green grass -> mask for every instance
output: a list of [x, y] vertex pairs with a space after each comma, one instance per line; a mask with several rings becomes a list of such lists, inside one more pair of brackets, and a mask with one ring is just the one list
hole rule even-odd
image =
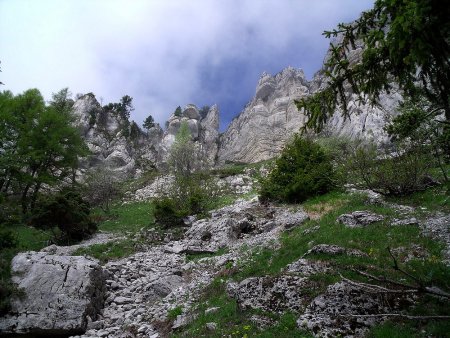
[[178, 306], [168, 311], [168, 316], [167, 314], [168, 319], [173, 320], [174, 320], [178, 317], [177, 316], [182, 314], [183, 310], [184, 309], [180, 306]]
[[93, 216], [103, 220], [98, 227], [100, 231], [115, 233], [136, 233], [141, 229], [153, 224], [154, 224], [154, 215], [153, 217], [154, 205], [150, 202], [132, 202], [134, 203], [120, 204], [115, 204], [107, 215], [98, 209]]
[[[192, 337], [259, 337], [263, 338], [275, 337], [298, 338], [303, 337], [308, 338], [313, 336], [301, 331], [297, 328], [296, 321], [296, 315], [289, 313], [280, 316], [271, 314], [266, 314], [253, 310], [241, 310], [235, 300], [227, 297], [225, 290], [225, 281], [221, 278], [216, 278], [205, 290], [204, 294], [197, 308], [198, 317], [182, 332], [176, 332], [172, 334], [171, 338]], [[254, 314], [263, 315], [276, 321], [276, 325], [261, 332], [249, 318]], [[205, 327], [208, 322], [213, 322], [217, 324], [217, 329], [214, 331], [210, 331]], [[214, 307], [218, 308], [217, 312], [205, 314], [205, 310]]]
[[[315, 244], [333, 244], [353, 249], [357, 249], [367, 254], [367, 257], [316, 255], [309, 255], [308, 259], [327, 260], [335, 271], [310, 277], [314, 285], [309, 294], [311, 298], [323, 292], [327, 286], [340, 281], [342, 276], [356, 280], [374, 283], [351, 269], [355, 268], [379, 276], [386, 275], [395, 280], [415, 286], [416, 282], [393, 268], [393, 260], [387, 248], [393, 248], [420, 246], [426, 255], [407, 261], [407, 251], [396, 254], [396, 258], [401, 268], [420, 279], [424, 285], [439, 287], [447, 292], [450, 288], [450, 271], [441, 261], [442, 244], [422, 235], [418, 226], [390, 226], [390, 222], [395, 218], [401, 217], [396, 210], [383, 206], [368, 204], [364, 195], [351, 195], [340, 192], [333, 192], [310, 200], [302, 206], [313, 219], [282, 235], [280, 248], [276, 251], [269, 249], [254, 249], [249, 261], [239, 262], [237, 271], [216, 280], [208, 287], [197, 309], [199, 316], [184, 332], [175, 334], [174, 337], [217, 337], [228, 336], [235, 337], [307, 337], [308, 333], [300, 332], [295, 323], [296, 315], [288, 313], [276, 318], [277, 325], [259, 332], [249, 318], [253, 312], [240, 310], [234, 300], [227, 297], [224, 286], [228, 278], [239, 281], [249, 277], [281, 274], [284, 268], [301, 257]], [[398, 321], [376, 326], [370, 333], [370, 337], [446, 337], [445, 333], [450, 332], [448, 321]], [[385, 220], [370, 225], [364, 228], [347, 228], [335, 221], [339, 215], [357, 210], [368, 210], [385, 216]], [[421, 295], [415, 307], [407, 310], [412, 314], [421, 315], [449, 315], [450, 310], [447, 303], [433, 297]], [[409, 200], [391, 200], [399, 204], [417, 199], [428, 201], [428, 207], [435, 211], [445, 211], [446, 206], [441, 203], [439, 197], [434, 201], [432, 197], [438, 188], [411, 196]], [[217, 322], [217, 331], [210, 332], [204, 327], [209, 322]], [[216, 314], [205, 315], [204, 310], [209, 307], [221, 307]], [[318, 230], [305, 234], [304, 230], [318, 228]]]
[[95, 244], [88, 247], [80, 248], [75, 251], [72, 255], [86, 255], [98, 259], [101, 263], [105, 263], [109, 261], [118, 259], [129, 256], [133, 254], [137, 251], [138, 247], [138, 243], [130, 239], [126, 239], [115, 242], [111, 242], [102, 244]]
[[421, 337], [419, 338], [437, 337], [441, 338], [450, 337], [450, 320], [440, 320], [422, 321], [418, 320], [414, 321], [407, 321], [397, 320], [396, 322], [388, 321], [382, 324], [378, 325], [371, 329], [368, 335], [368, 338], [402, 338]]
[[117, 204], [113, 205], [109, 213], [105, 213], [100, 210], [95, 210], [94, 217], [102, 221], [99, 225], [99, 231], [107, 232], [119, 235], [124, 238], [117, 241], [101, 244], [95, 244], [88, 247], [80, 248], [74, 252], [74, 255], [85, 255], [93, 257], [100, 260], [103, 264], [108, 261], [118, 259], [132, 255], [142, 247], [143, 239], [136, 235], [142, 230], [154, 224], [154, 218], [153, 213], [154, 207], [151, 202], [134, 202], [125, 204]]
[[209, 253], [193, 254], [187, 254], [186, 257], [187, 261], [197, 261], [203, 258], [213, 257], [217, 256], [221, 256], [229, 252], [227, 248], [220, 248], [217, 252], [213, 253]]
[[450, 188], [444, 185], [440, 185], [426, 190], [421, 192], [417, 192], [408, 196], [401, 197], [397, 198], [388, 198], [388, 201], [393, 201], [397, 203], [409, 205], [414, 207], [419, 208], [419, 213], [425, 211], [425, 212], [432, 211], [440, 211], [450, 213]]

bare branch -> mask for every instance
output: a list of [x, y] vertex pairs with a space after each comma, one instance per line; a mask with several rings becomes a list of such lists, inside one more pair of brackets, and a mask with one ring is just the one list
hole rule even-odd
[[384, 314], [372, 314], [368, 315], [352, 314], [338, 314], [339, 317], [360, 317], [364, 318], [379, 317], [394, 317], [407, 319], [414, 320], [427, 320], [434, 319], [445, 320], [450, 319], [450, 316], [438, 316], [440, 315], [432, 316], [416, 316], [400, 314], [390, 313], [386, 313]]

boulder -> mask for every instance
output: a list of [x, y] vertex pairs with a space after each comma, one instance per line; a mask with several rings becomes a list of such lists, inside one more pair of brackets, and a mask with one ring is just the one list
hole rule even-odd
[[331, 268], [329, 263], [325, 261], [321, 261], [317, 260], [318, 261], [308, 260], [302, 258], [288, 265], [286, 269], [288, 273], [300, 274], [304, 276], [308, 276], [321, 273], [325, 273], [330, 272]]
[[357, 249], [351, 249], [343, 247], [336, 245], [322, 244], [318, 244], [313, 247], [304, 254], [304, 256], [306, 256], [312, 254], [326, 254], [335, 256], [336, 255], [345, 255], [359, 257], [365, 257], [368, 255], [367, 254]]
[[289, 311], [299, 312], [304, 309], [310, 300], [308, 295], [313, 283], [306, 278], [295, 276], [284, 275], [277, 277], [266, 276], [264, 277], [253, 277], [246, 279], [239, 283], [228, 283], [227, 288], [227, 294], [238, 301], [240, 308], [245, 309], [255, 309], [280, 314]]
[[0, 319], [0, 332], [13, 334], [44, 335], [44, 336], [78, 334], [85, 332], [88, 322], [96, 318], [103, 306], [105, 289], [104, 273], [97, 261], [79, 256], [62, 256], [50, 255], [44, 252], [27, 252], [16, 255], [12, 262], [12, 280], [23, 293], [23, 297], [18, 297], [12, 300], [12, 308], [9, 314]]
[[369, 211], [355, 211], [350, 214], [342, 214], [337, 218], [337, 222], [343, 224], [347, 227], [353, 228], [366, 226], [370, 224], [384, 220], [384, 216], [373, 213]]
[[302, 329], [307, 329], [313, 332], [315, 336], [322, 337], [363, 337], [370, 327], [386, 319], [378, 314], [391, 313], [398, 313], [403, 306], [407, 306], [412, 304], [414, 300], [411, 295], [398, 293], [382, 293], [379, 289], [364, 285], [350, 284], [346, 282], [339, 282], [328, 287], [326, 292], [315, 298], [307, 307], [305, 312], [299, 318], [297, 322], [298, 326]]

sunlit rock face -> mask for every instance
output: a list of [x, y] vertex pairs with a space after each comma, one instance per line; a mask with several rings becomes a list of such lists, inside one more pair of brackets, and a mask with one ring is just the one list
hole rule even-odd
[[13, 260], [11, 269], [12, 280], [22, 292], [22, 296], [13, 298], [11, 304], [12, 309], [9, 314], [0, 319], [0, 332], [7, 334], [28, 334], [27, 337], [46, 336], [64, 336], [83, 333], [86, 329], [88, 321], [95, 320], [103, 306], [105, 290], [105, 275], [102, 268], [97, 261], [79, 256], [65, 256], [51, 255], [41, 252], [27, 252], [18, 254]]
[[[116, 113], [106, 111], [100, 105], [93, 94], [86, 94], [76, 101], [74, 105], [75, 123], [84, 137], [92, 153], [88, 158], [82, 161], [82, 167], [87, 168], [106, 166], [121, 173], [130, 174], [138, 174], [149, 167], [166, 168], [170, 151], [182, 123], [187, 123], [193, 141], [202, 153], [206, 163], [210, 165], [221, 165], [228, 162], [254, 163], [276, 157], [282, 150], [286, 144], [305, 124], [307, 117], [304, 112], [298, 110], [295, 101], [317, 93], [327, 85], [323, 70], [317, 72], [312, 80], [307, 80], [302, 70], [289, 67], [274, 76], [263, 72], [258, 82], [254, 96], [244, 109], [231, 123], [223, 134], [219, 135], [219, 108], [215, 105], [207, 111], [200, 111], [194, 104], [187, 104], [179, 116], [171, 115], [166, 123], [165, 131], [157, 124], [145, 133], [134, 123]], [[329, 119], [322, 132], [326, 136], [342, 136], [373, 140], [380, 145], [390, 140], [383, 127], [396, 113], [396, 108], [401, 97], [398, 92], [383, 93], [380, 98], [380, 107], [361, 103], [357, 95], [347, 88], [348, 107], [349, 115], [344, 118], [339, 108]], [[359, 44], [347, 53], [351, 63], [358, 62], [361, 56], [362, 48]], [[331, 55], [329, 51], [324, 59], [327, 60]]]

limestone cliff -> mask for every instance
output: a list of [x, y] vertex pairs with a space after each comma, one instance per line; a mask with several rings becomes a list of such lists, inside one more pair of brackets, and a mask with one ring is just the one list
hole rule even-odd
[[81, 167], [84, 169], [94, 168], [100, 166], [105, 166], [122, 174], [133, 174], [139, 169], [143, 167], [146, 161], [152, 164], [157, 161], [159, 144], [162, 136], [162, 129], [157, 125], [148, 132], [150, 133], [145, 133], [133, 122], [113, 111], [109, 111], [101, 107], [93, 94], [89, 93], [81, 97], [74, 103], [73, 110], [75, 117], [75, 124], [79, 129], [87, 144], [91, 153], [89, 156], [81, 161]]
[[264, 73], [259, 80], [254, 97], [239, 116], [235, 118], [220, 139], [219, 162], [223, 163], [229, 161], [250, 163], [272, 158], [278, 154], [292, 135], [304, 124], [305, 116], [299, 113], [295, 105], [294, 100], [310, 94], [309, 84], [302, 70], [289, 67], [274, 76]]
[[74, 124], [78, 127], [88, 146], [91, 153], [88, 157], [81, 160], [81, 169], [87, 169], [104, 166], [124, 175], [135, 175], [151, 167], [163, 167], [167, 159], [168, 153], [182, 122], [186, 121], [190, 129], [192, 138], [203, 151], [209, 164], [214, 166], [218, 150], [219, 126], [219, 112], [217, 106], [211, 107], [206, 116], [202, 117], [198, 108], [194, 105], [190, 104], [185, 107], [180, 116], [173, 115], [168, 119], [166, 131], [157, 124], [146, 132], [141, 130], [136, 123], [115, 112], [101, 107], [93, 94], [89, 93], [80, 97], [74, 104], [73, 111], [75, 118]]
[[[304, 126], [306, 119], [304, 112], [299, 112], [294, 101], [312, 95], [326, 84], [322, 72], [317, 73], [311, 81], [307, 80], [302, 70], [289, 67], [274, 76], [264, 73], [259, 80], [254, 97], [240, 114], [232, 122], [220, 139], [220, 147], [218, 155], [218, 163], [235, 162], [252, 163], [272, 158], [278, 154], [290, 138]], [[395, 111], [395, 107], [400, 97], [399, 94], [383, 94], [381, 98], [381, 107], [373, 107], [368, 104], [360, 105], [357, 101], [357, 97], [348, 90], [350, 118], [344, 120], [340, 111], [336, 112], [324, 129], [324, 133], [328, 134], [371, 139], [379, 143], [387, 141], [387, 136], [383, 128], [387, 120]]]

